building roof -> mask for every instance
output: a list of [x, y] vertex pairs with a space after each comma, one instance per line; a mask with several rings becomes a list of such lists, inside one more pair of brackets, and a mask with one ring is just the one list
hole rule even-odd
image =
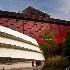
[[17, 12], [19, 13], [14, 12], [4, 11], [0, 10], [0, 17], [7, 17], [14, 18], [27, 19], [36, 20], [40, 21], [44, 21], [47, 22], [45, 21], [50, 22], [60, 24], [70, 25], [70, 21], [62, 20], [58, 19], [50, 18], [50, 15], [39, 10], [37, 10], [37, 9], [30, 6], [29, 7], [22, 11], [22, 13]]
[[[24, 14], [35, 15], [38, 17], [41, 16], [41, 17], [45, 17], [50, 18], [50, 15], [42, 11], [36, 9], [36, 8], [29, 6], [29, 7], [23, 10], [22, 13]], [[29, 14], [29, 13], [30, 13], [31, 14]]]

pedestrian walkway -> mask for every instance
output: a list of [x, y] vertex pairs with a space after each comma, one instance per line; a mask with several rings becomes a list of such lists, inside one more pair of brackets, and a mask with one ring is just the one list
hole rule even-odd
[[37, 66], [39, 67], [29, 67], [17, 68], [5, 69], [1, 68], [3, 69], [0, 69], [1, 70], [41, 70], [42, 68], [42, 66]]

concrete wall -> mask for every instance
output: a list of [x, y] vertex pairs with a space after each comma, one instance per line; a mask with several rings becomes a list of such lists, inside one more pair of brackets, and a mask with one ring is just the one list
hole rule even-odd
[[[3, 37], [0, 37], [0, 43], [2, 43], [14, 45], [19, 46], [23, 48], [23, 47], [26, 48], [38, 51], [38, 52], [29, 51], [25, 50], [15, 49], [5, 48], [7, 47], [3, 48], [1, 46], [0, 51], [0, 57], [5, 57], [18, 58], [32, 59], [40, 60], [44, 60], [44, 57], [41, 50], [40, 51], [39, 47], [37, 47], [33, 45], [32, 45], [22, 42], [15, 40]], [[0, 31], [2, 32], [6, 32], [4, 33], [10, 34], [23, 39], [25, 40], [26, 39], [28, 41], [30, 41], [37, 45], [38, 44], [36, 40], [23, 34], [18, 32], [2, 26], [0, 26]], [[39, 54], [39, 52], [40, 52], [40, 53]]]
[[[18, 58], [22, 58], [22, 59], [34, 59], [34, 60], [41, 60], [41, 61], [46, 59], [44, 59], [44, 56], [43, 56], [42, 52], [39, 47], [27, 43], [24, 43], [25, 42], [17, 41], [17, 40], [14, 40], [9, 38], [5, 38], [5, 37], [0, 37], [0, 43], [2, 43], [3, 44], [4, 43], [4, 44], [11, 44], [11, 45], [16, 45], [16, 48], [17, 46], [20, 46], [21, 48], [27, 48], [32, 50], [34, 50], [34, 51], [29, 51], [29, 50], [14, 49], [14, 48], [0, 47], [0, 57], [11, 57], [11, 58], [17, 58], [18, 59]], [[0, 32], [4, 32], [4, 33], [11, 34], [12, 35], [23, 39], [29, 41], [35, 44], [38, 45], [37, 41], [35, 39], [32, 38], [23, 34], [5, 27], [6, 27], [0, 26]], [[27, 63], [27, 62], [17, 62], [17, 63], [14, 63], [9, 65], [6, 64], [0, 64], [0, 69], [2, 69], [4, 67], [5, 69], [11, 69], [11, 68], [32, 67], [32, 62], [29, 62]], [[35, 50], [37, 50], [35, 51]], [[13, 47], [13, 46], [12, 46]], [[38, 51], [38, 52], [37, 52]]]
[[4, 27], [0, 25], [0, 31], [2, 32], [6, 32], [4, 33], [10, 34], [23, 39], [31, 42], [37, 45], [38, 45], [37, 41], [34, 39], [24, 34], [20, 33], [17, 31], [15, 31], [9, 28], [5, 27]]
[[39, 48], [39, 47], [34, 46], [23, 42], [17, 41], [15, 40], [2, 37], [0, 37], [0, 43], [2, 43], [14, 45], [26, 48], [34, 50], [41, 52]]
[[15, 68], [28, 67], [32, 67], [32, 63], [30, 62], [17, 62], [19, 63], [15, 63], [10, 65], [4, 64], [0, 64], [0, 69], [3, 69], [4, 66], [4, 69], [8, 69]]
[[0, 48], [0, 57], [8, 57], [15, 58], [19, 58], [32, 59], [40, 60], [44, 60], [44, 58], [42, 54], [43, 53], [31, 52], [33, 51], [28, 51], [24, 50], [26, 51], [22, 50], [14, 49], [4, 48]]

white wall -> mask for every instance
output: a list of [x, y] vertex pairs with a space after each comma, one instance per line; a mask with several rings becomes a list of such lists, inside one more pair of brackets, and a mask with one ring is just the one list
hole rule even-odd
[[4, 33], [10, 34], [23, 39], [31, 42], [37, 45], [38, 45], [37, 41], [31, 37], [28, 36], [17, 31], [15, 31], [11, 29], [0, 25], [0, 31], [2, 32], [6, 32]]
[[21, 50], [15, 49], [4, 48], [0, 48], [0, 57], [8, 57], [15, 58], [19, 58], [32, 59], [40, 60], [44, 60], [43, 54], [41, 53], [34, 52]]
[[26, 48], [34, 50], [41, 52], [39, 48], [39, 47], [34, 46], [23, 42], [17, 41], [15, 40], [2, 37], [0, 37], [0, 43], [2, 43], [14, 45]]
[[[24, 50], [26, 51], [22, 50], [14, 49], [7, 48], [4, 48], [0, 47], [0, 57], [5, 57], [18, 58], [32, 59], [41, 60], [45, 60], [43, 54], [41, 53], [29, 51]], [[23, 42], [17, 41], [12, 39], [1, 37], [0, 38], [0, 43], [2, 43], [14, 45], [26, 48], [34, 50], [41, 52], [39, 48], [39, 47], [34, 46]], [[34, 39], [30, 37], [18, 32], [2, 26], [0, 26], [0, 31], [2, 32], [6, 32], [4, 33], [10, 34], [23, 39], [29, 41], [30, 41], [35, 44], [38, 45], [37, 41]]]
[[32, 62], [27, 62], [29, 63], [25, 62], [19, 62], [9, 65], [4, 64], [0, 64], [0, 69], [3, 69], [4, 66], [4, 69], [8, 69], [15, 68], [28, 67], [32, 67]]

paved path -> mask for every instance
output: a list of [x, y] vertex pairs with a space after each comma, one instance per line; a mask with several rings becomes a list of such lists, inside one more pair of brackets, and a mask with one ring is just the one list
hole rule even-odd
[[[6, 70], [41, 70], [42, 68], [42, 66], [38, 66], [40, 67], [28, 67], [20, 68], [8, 69], [3, 69]], [[0, 70], [4, 70], [2, 69], [0, 69]]]

